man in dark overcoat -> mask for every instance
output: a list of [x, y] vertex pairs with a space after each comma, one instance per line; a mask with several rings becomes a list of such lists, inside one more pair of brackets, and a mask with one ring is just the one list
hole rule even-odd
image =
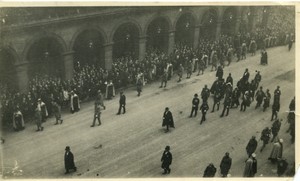
[[226, 152], [224, 157], [223, 157], [221, 161], [220, 166], [222, 177], [227, 177], [227, 173], [228, 174], [231, 167], [232, 162], [232, 158], [230, 157], [228, 152]]
[[206, 168], [204, 172], [203, 178], [204, 177], [214, 177], [217, 170], [213, 164], [211, 162]]
[[253, 152], [254, 153], [257, 147], [257, 143], [258, 144], [256, 139], [255, 136], [252, 136], [252, 137], [249, 141], [246, 147], [246, 151], [248, 155], [249, 158]]
[[266, 129], [265, 127], [261, 133], [261, 138], [259, 139], [263, 141], [263, 145], [261, 149], [260, 150], [261, 153], [262, 151], [269, 142], [271, 133], [271, 128], [270, 130], [267, 126]]
[[209, 107], [207, 103], [208, 102], [203, 102], [200, 108], [200, 109], [202, 113], [202, 117], [200, 123], [201, 126], [202, 122], [206, 121], [206, 114], [209, 109]]
[[255, 109], [256, 109], [261, 106], [263, 99], [265, 96], [265, 94], [262, 89], [263, 89], [261, 86], [260, 88], [256, 93], [255, 95], [257, 103]]
[[126, 107], [126, 97], [123, 93], [123, 91], [121, 91], [120, 94], [119, 105], [119, 109], [117, 115], [121, 114], [121, 109], [123, 109], [123, 114], [125, 114], [126, 110], [125, 105]]
[[263, 104], [263, 113], [266, 109], [267, 108], [268, 108], [270, 104], [271, 94], [269, 93], [269, 89], [267, 89], [265, 95], [263, 99], [264, 103]]
[[207, 102], [207, 100], [210, 95], [210, 91], [207, 87], [207, 85], [204, 85], [206, 86], [202, 89], [201, 93], [201, 97], [203, 102]]
[[68, 145], [65, 149], [64, 162], [65, 166], [65, 170], [66, 170], [65, 174], [68, 174], [70, 170], [74, 170], [76, 173], [77, 169], [74, 163], [74, 156], [72, 152], [71, 153], [70, 148]]
[[223, 78], [223, 70], [222, 66], [218, 66], [216, 73], [216, 76], [219, 80]]
[[224, 102], [224, 107], [221, 115], [219, 116], [222, 117], [223, 117], [226, 110], [226, 116], [228, 116], [229, 112], [230, 107], [231, 109], [231, 104], [232, 100], [231, 96], [226, 96]]
[[277, 120], [273, 123], [271, 128], [273, 137], [272, 138], [271, 142], [275, 141], [274, 140], [277, 136], [281, 126], [281, 121], [279, 119], [275, 119]]
[[162, 163], [161, 168], [165, 169], [164, 170], [163, 174], [170, 174], [171, 171], [170, 166], [172, 163], [172, 155], [170, 151], [170, 146], [166, 146], [166, 147], [162, 155], [161, 160]]
[[163, 121], [162, 125], [163, 127], [166, 126], [166, 131], [164, 132], [168, 132], [169, 131], [169, 127], [175, 128], [174, 123], [173, 117], [171, 111], [170, 112], [168, 107], [166, 107], [163, 115]]

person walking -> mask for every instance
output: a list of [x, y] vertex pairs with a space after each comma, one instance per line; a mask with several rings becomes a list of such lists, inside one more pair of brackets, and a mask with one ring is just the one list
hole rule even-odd
[[61, 117], [61, 107], [56, 101], [52, 100], [52, 109], [56, 119], [56, 123], [54, 125], [60, 124], [59, 123], [58, 124], [59, 120], [61, 125], [63, 123], [63, 119]]
[[255, 109], [256, 109], [261, 106], [264, 96], [265, 98], [265, 93], [263, 91], [262, 85], [258, 91], [257, 91], [255, 95], [257, 103]]
[[183, 68], [182, 64], [179, 64], [178, 70], [177, 75], [178, 73], [178, 78], [179, 78], [177, 82], [179, 82], [183, 79], [182, 78], [184, 71], [184, 66]]
[[43, 131], [44, 127], [42, 125], [42, 112], [38, 109], [40, 108], [36, 108], [35, 111], [35, 117], [37, 126], [37, 130], [35, 131]]
[[169, 127], [175, 128], [174, 123], [173, 117], [171, 111], [170, 112], [168, 107], [166, 107], [163, 115], [163, 121], [162, 125], [163, 127], [166, 126], [166, 131], [164, 132], [168, 132], [169, 131]]
[[209, 107], [207, 103], [208, 102], [203, 102], [200, 108], [200, 109], [202, 112], [202, 117], [200, 123], [201, 126], [202, 122], [206, 121], [206, 114], [209, 109]]
[[125, 114], [126, 110], [125, 105], [126, 107], [126, 97], [123, 93], [123, 91], [121, 91], [120, 94], [119, 105], [119, 109], [117, 115], [120, 115], [121, 113], [121, 109], [123, 109], [123, 114]]
[[224, 107], [221, 115], [219, 116], [222, 117], [223, 117], [226, 110], [226, 116], [228, 116], [229, 112], [230, 107], [231, 109], [231, 104], [232, 100], [231, 96], [226, 96], [224, 102]]
[[224, 157], [222, 159], [220, 164], [220, 168], [222, 176], [223, 177], [227, 177], [228, 174], [231, 167], [232, 162], [232, 158], [230, 157], [228, 152], [226, 152]]
[[161, 77], [161, 86], [158, 88], [162, 88], [164, 83], [164, 89], [166, 87], [168, 79], [168, 75], [166, 70], [164, 70], [164, 72], [162, 76]]
[[263, 141], [263, 145], [261, 149], [260, 150], [261, 153], [265, 147], [269, 142], [271, 133], [271, 129], [268, 127], [266, 127], [266, 129], [265, 127], [261, 133], [260, 141], [261, 140]]
[[268, 108], [270, 106], [271, 94], [269, 93], [269, 89], [267, 89], [265, 95], [263, 99], [264, 103], [263, 104], [263, 112], [265, 112], [266, 108]]
[[217, 170], [215, 166], [214, 167], [213, 163], [210, 163], [206, 168], [204, 172], [203, 177], [214, 177]]
[[255, 136], [252, 136], [252, 137], [249, 141], [246, 147], [246, 151], [248, 155], [248, 159], [250, 157], [252, 153], [254, 153], [257, 147], [257, 143], [258, 144]]
[[284, 174], [287, 169], [288, 165], [288, 163], [285, 158], [280, 158], [282, 159], [278, 159], [277, 166], [277, 173], [278, 177], [280, 177]]
[[282, 118], [281, 120], [277, 119], [275, 119], [277, 120], [273, 123], [271, 128], [273, 137], [272, 138], [271, 142], [275, 141], [274, 140], [277, 136], [281, 126], [281, 124]]
[[65, 151], [64, 159], [65, 169], [66, 170], [65, 174], [68, 174], [70, 170], [74, 170], [75, 172], [77, 171], [77, 167], [75, 165], [74, 160], [74, 156], [72, 152], [71, 151], [69, 146], [66, 146]]
[[23, 114], [21, 112], [19, 107], [18, 106], [13, 114], [13, 127], [15, 131], [20, 131], [24, 129], [25, 129], [25, 125], [23, 117]]
[[162, 174], [170, 174], [171, 171], [170, 166], [172, 163], [172, 155], [170, 151], [170, 146], [166, 146], [161, 158], [161, 162], [162, 162], [161, 168], [165, 170], [164, 171]]
[[93, 122], [91, 126], [92, 127], [96, 126], [95, 125], [96, 119], [98, 120], [98, 126], [102, 125], [101, 124], [101, 118], [100, 120], [101, 112], [101, 108], [100, 110], [101, 106], [100, 108], [101, 105], [99, 101], [95, 101], [94, 110], [94, 117]]
[[247, 160], [246, 159], [245, 166], [243, 176], [244, 177], [254, 177], [257, 172], [257, 165], [256, 154], [254, 153], [253, 152]]
[[199, 108], [199, 105], [200, 101], [198, 97], [198, 94], [195, 94], [193, 99], [192, 102], [192, 108], [190, 116], [191, 118], [194, 112], [194, 117], [198, 116], [197, 115], [197, 112]]

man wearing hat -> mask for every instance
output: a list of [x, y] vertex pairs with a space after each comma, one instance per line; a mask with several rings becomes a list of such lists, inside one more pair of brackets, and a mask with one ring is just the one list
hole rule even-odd
[[258, 144], [256, 139], [255, 136], [252, 136], [252, 137], [249, 141], [246, 147], [246, 150], [247, 152], [249, 158], [253, 152], [254, 153], [257, 147], [257, 143]]
[[74, 156], [70, 150], [70, 148], [71, 147], [67, 146], [66, 145], [64, 158], [65, 170], [66, 170], [65, 174], [68, 174], [70, 170], [74, 170], [76, 173], [77, 169], [75, 166], [74, 161]]
[[60, 120], [60, 124], [62, 124], [63, 120], [61, 117], [61, 107], [58, 103], [53, 100], [55, 99], [52, 99], [52, 105], [53, 109], [52, 107], [53, 111], [54, 115], [55, 115], [56, 121], [55, 125], [57, 125]]
[[70, 104], [71, 107], [70, 107], [72, 115], [74, 112], [78, 112], [80, 109], [79, 97], [78, 96], [75, 92], [74, 94], [74, 91], [71, 91]]
[[35, 117], [37, 126], [37, 130], [35, 131], [43, 131], [44, 127], [42, 125], [42, 115], [41, 111], [37, 108], [35, 110]]
[[204, 173], [203, 177], [214, 177], [217, 170], [213, 164], [214, 163], [210, 163], [206, 168], [204, 172]]
[[194, 112], [195, 113], [194, 116], [194, 117], [197, 116], [197, 113], [200, 101], [198, 97], [198, 94], [195, 94], [193, 99], [192, 102], [192, 108], [190, 116], [191, 118]]
[[243, 175], [243, 177], [254, 177], [257, 172], [257, 165], [256, 154], [254, 153], [253, 152], [247, 160], [246, 159], [245, 167]]
[[221, 162], [220, 165], [220, 166], [222, 177], [227, 177], [228, 174], [231, 167], [232, 161], [231, 157], [230, 157], [228, 152], [226, 152], [224, 157], [223, 157]]
[[202, 122], [206, 121], [206, 114], [209, 109], [209, 107], [207, 103], [208, 102], [203, 102], [200, 108], [200, 109], [202, 113], [202, 117], [200, 123], [201, 126]]
[[48, 113], [46, 105], [41, 99], [40, 97], [38, 100], [37, 107], [37, 109], [41, 112], [42, 120], [42, 122], [45, 122], [48, 115]]
[[274, 140], [277, 136], [281, 126], [281, 124], [282, 118], [281, 121], [279, 119], [275, 119], [277, 120], [273, 123], [271, 128], [273, 137], [272, 138], [271, 142], [275, 141]]
[[255, 95], [257, 103], [255, 109], [256, 109], [261, 106], [264, 96], [265, 98], [265, 93], [263, 91], [262, 85], [258, 91], [257, 91]]
[[164, 132], [168, 132], [169, 131], [169, 127], [175, 128], [172, 114], [168, 107], [166, 107], [163, 115], [163, 121], [162, 125], [163, 127], [166, 126], [166, 131]]
[[123, 114], [125, 114], [126, 110], [125, 105], [126, 107], [126, 97], [123, 93], [123, 91], [121, 91], [120, 94], [119, 105], [119, 109], [117, 115], [120, 115], [121, 113], [121, 109], [123, 109]]
[[166, 147], [162, 155], [161, 160], [162, 163], [161, 168], [165, 169], [164, 170], [163, 174], [170, 174], [171, 170], [169, 167], [172, 163], [172, 155], [170, 151], [170, 146], [166, 146]]

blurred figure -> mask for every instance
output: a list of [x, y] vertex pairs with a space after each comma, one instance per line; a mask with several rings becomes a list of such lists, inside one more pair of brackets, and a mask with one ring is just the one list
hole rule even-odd
[[65, 174], [68, 174], [70, 170], [74, 170], [75, 172], [77, 171], [77, 167], [75, 165], [74, 160], [74, 156], [72, 152], [71, 153], [70, 148], [71, 147], [67, 146], [66, 145], [64, 158], [65, 170], [66, 170]]
[[210, 163], [206, 168], [204, 172], [203, 177], [214, 177], [217, 170], [213, 164], [214, 163]]
[[166, 146], [166, 147], [162, 155], [161, 160], [162, 163], [161, 168], [165, 170], [164, 171], [162, 174], [170, 174], [171, 171], [170, 166], [172, 163], [172, 155], [170, 151], [170, 146]]
[[230, 157], [228, 152], [226, 152], [224, 157], [223, 157], [221, 161], [220, 166], [222, 177], [227, 177], [228, 174], [231, 167], [232, 161], [232, 159]]

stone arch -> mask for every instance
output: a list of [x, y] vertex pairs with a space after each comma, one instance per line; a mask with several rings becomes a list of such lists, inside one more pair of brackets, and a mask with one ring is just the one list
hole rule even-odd
[[113, 40], [115, 33], [119, 27], [123, 25], [123, 24], [127, 24], [128, 23], [132, 24], [137, 27], [138, 31], [140, 36], [144, 35], [142, 34], [143, 32], [141, 25], [136, 20], [131, 18], [125, 18], [127, 19], [122, 18], [124, 19], [118, 21], [113, 28], [112, 27], [111, 33], [108, 40], [110, 41], [107, 43], [112, 42], [113, 42]]
[[196, 22], [196, 16], [192, 13], [194, 12], [185, 12], [187, 11], [180, 13], [177, 17], [174, 24], [175, 28], [175, 43], [178, 44], [182, 44], [190, 46], [193, 46], [194, 38], [194, 33]]
[[222, 34], [233, 35], [235, 32], [235, 27], [237, 19], [237, 15], [238, 11], [237, 7], [228, 7], [224, 9], [223, 14], [222, 27], [222, 31], [221, 29]]
[[169, 17], [165, 15], [156, 14], [154, 15], [149, 19], [145, 25], [143, 34], [147, 34], [147, 31], [149, 26], [154, 20], [158, 18], [162, 18], [165, 19], [169, 28], [169, 30], [172, 29], [172, 23]]
[[22, 61], [27, 61], [26, 58], [28, 52], [32, 45], [38, 41], [43, 38], [52, 38], [56, 40], [61, 46], [63, 52], [66, 52], [68, 49], [68, 47], [64, 39], [60, 36], [52, 32], [42, 31], [38, 32], [40, 33], [35, 34], [32, 36], [33, 38], [29, 40], [22, 54]]
[[20, 58], [16, 50], [12, 47], [8, 45], [2, 45], [4, 46], [0, 46], [0, 51], [3, 50], [7, 51], [8, 52], [13, 56], [14, 60], [12, 63], [12, 64], [16, 64], [20, 62]]
[[114, 29], [112, 34], [113, 36], [111, 40], [112, 40], [113, 44], [113, 58], [117, 58], [125, 56], [130, 56], [136, 58], [140, 57], [139, 56], [139, 39], [141, 35], [141, 27], [137, 24], [131, 21], [128, 21], [118, 25], [116, 29]]
[[200, 37], [211, 39], [214, 39], [216, 35], [216, 32], [218, 21], [219, 16], [218, 18], [219, 13], [217, 8], [212, 7], [206, 10], [201, 18], [201, 25]]
[[78, 36], [82, 33], [87, 30], [94, 30], [100, 33], [102, 36], [104, 42], [103, 42], [104, 44], [108, 42], [108, 38], [107, 35], [103, 29], [97, 26], [85, 27], [87, 26], [83, 26], [79, 28], [78, 28], [74, 35], [73, 35], [69, 44], [68, 50], [72, 50], [74, 46], [74, 44]]
[[147, 23], [145, 33], [147, 36], [147, 49], [152, 48], [154, 48], [161, 51], [166, 52], [168, 51], [169, 29], [170, 31], [171, 24], [169, 23], [171, 23], [169, 19], [163, 16], [153, 16]]

